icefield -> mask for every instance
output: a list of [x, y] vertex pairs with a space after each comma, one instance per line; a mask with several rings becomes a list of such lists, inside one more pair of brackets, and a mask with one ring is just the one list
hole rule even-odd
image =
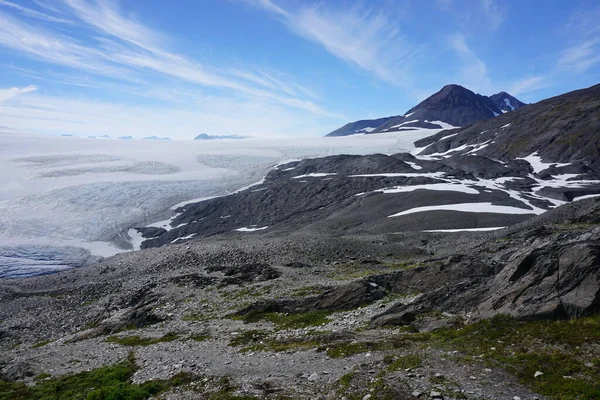
[[294, 139], [265, 139], [198, 141], [160, 141], [93, 139], [29, 134], [0, 127], [0, 183], [3, 189], [0, 193], [0, 278], [29, 276], [87, 265], [104, 257], [139, 248], [140, 239], [133, 228], [171, 219], [177, 204], [227, 194], [261, 180], [270, 169], [279, 164], [291, 160], [339, 154], [360, 154], [409, 152], [414, 150], [413, 141], [439, 132], [426, 129], [400, 133], [341, 137]]

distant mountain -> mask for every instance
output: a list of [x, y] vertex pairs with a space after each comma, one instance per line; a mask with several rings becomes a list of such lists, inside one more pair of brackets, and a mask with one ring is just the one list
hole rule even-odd
[[455, 84], [445, 86], [439, 91], [409, 110], [403, 115], [371, 120], [363, 120], [347, 124], [325, 136], [344, 136], [359, 133], [375, 133], [409, 131], [419, 129], [447, 129], [469, 125], [475, 122], [496, 117], [512, 107], [516, 109], [522, 107], [524, 103], [504, 92], [494, 95], [504, 108], [499, 107], [492, 98], [475, 93], [468, 89]]
[[70, 134], [62, 134], [59, 136], [66, 137], [75, 137], [74, 135]]
[[154, 135], [153, 136], [145, 137], [144, 136], [143, 140], [171, 140], [170, 138], [166, 137], [158, 137]]
[[195, 137], [194, 140], [210, 140], [231, 139], [247, 139], [251, 137], [249, 136], [231, 135], [211, 135], [204, 133], [202, 133]]
[[112, 138], [108, 135], [103, 135], [98, 137], [99, 138], [105, 139], [109, 139]]
[[363, 133], [370, 133], [382, 125], [395, 117], [386, 117], [377, 119], [369, 120], [361, 120], [349, 123], [333, 131], [326, 136], [332, 137], [339, 136], [344, 136]]
[[493, 95], [489, 97], [499, 109], [503, 112], [507, 112], [514, 111], [527, 105], [504, 91]]
[[131, 136], [121, 136], [116, 139], [125, 140], [133, 140], [133, 137]]

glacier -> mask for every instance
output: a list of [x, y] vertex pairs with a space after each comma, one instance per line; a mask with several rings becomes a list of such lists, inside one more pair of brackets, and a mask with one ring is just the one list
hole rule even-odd
[[349, 137], [258, 139], [239, 141], [184, 141], [106, 140], [33, 134], [0, 128], [0, 223], [0, 278], [24, 277], [89, 265], [105, 257], [139, 248], [139, 238], [129, 236], [130, 229], [170, 219], [175, 205], [199, 199], [226, 195], [261, 180], [271, 168], [290, 160], [341, 154], [397, 153], [414, 151], [414, 141], [441, 131], [425, 129], [398, 134], [356, 135]]

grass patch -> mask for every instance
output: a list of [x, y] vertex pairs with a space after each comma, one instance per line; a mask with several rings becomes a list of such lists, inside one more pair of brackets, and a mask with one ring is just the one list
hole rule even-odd
[[303, 313], [293, 314], [287, 314], [272, 312], [252, 312], [244, 316], [234, 318], [243, 320], [246, 323], [252, 323], [262, 321], [267, 321], [276, 325], [278, 329], [300, 329], [313, 326], [320, 326], [329, 322], [328, 316], [332, 314], [332, 311], [324, 310], [317, 310]]
[[79, 399], [96, 400], [107, 399], [140, 400], [145, 399], [160, 393], [172, 385], [164, 381], [150, 381], [143, 384], [137, 385], [131, 383], [131, 378], [137, 369], [133, 356], [130, 355], [127, 359], [118, 364], [72, 375], [39, 381], [35, 386], [29, 387], [21, 383], [0, 381], [0, 400], [26, 400], [33, 399], [56, 400], [74, 400]]
[[422, 364], [421, 356], [410, 354], [408, 355], [398, 356], [390, 355], [386, 355], [382, 361], [387, 365], [386, 369], [390, 372], [401, 370], [420, 368]]
[[0, 400], [117, 400], [142, 400], [154, 397], [160, 398], [160, 394], [176, 387], [185, 387], [198, 393], [199, 398], [211, 400], [243, 400], [254, 399], [254, 397], [245, 395], [236, 395], [237, 386], [233, 385], [228, 377], [215, 378], [211, 377], [201, 377], [185, 372], [178, 373], [168, 380], [158, 380], [150, 381], [140, 384], [133, 384], [131, 379], [138, 368], [131, 353], [126, 359], [118, 364], [76, 374], [37, 381], [36, 385], [29, 387], [22, 383], [0, 381]]
[[125, 346], [146, 346], [158, 343], [166, 342], [170, 342], [178, 339], [179, 335], [175, 333], [168, 333], [163, 336], [155, 338], [143, 338], [137, 335], [133, 336], [126, 336], [122, 337], [116, 336], [109, 336], [105, 341], [112, 343], [116, 343]]
[[[548, 321], [526, 322], [503, 316], [498, 316], [488, 320], [479, 322], [460, 329], [444, 329], [430, 333], [430, 340], [444, 347], [458, 350], [468, 355], [481, 357], [499, 365], [515, 375], [521, 382], [541, 394], [558, 400], [600, 398], [600, 356], [597, 351], [600, 341], [600, 316], [591, 317], [567, 321]], [[541, 371], [544, 375], [534, 379], [535, 371]]]
[[53, 342], [53, 340], [44, 340], [36, 343], [31, 346], [33, 348], [40, 348], [48, 344]]
[[303, 297], [322, 294], [324, 291], [328, 289], [328, 287], [326, 287], [319, 285], [310, 285], [312, 286], [308, 286], [296, 288], [290, 291], [289, 295], [292, 297]]
[[204, 334], [206, 335], [202, 335], [198, 334], [200, 335], [192, 335], [188, 338], [197, 342], [202, 342], [208, 340], [212, 338], [210, 335]]
[[235, 338], [230, 341], [229, 346], [235, 347], [242, 346], [239, 352], [258, 351], [269, 351], [278, 352], [316, 348], [322, 343], [317, 336], [312, 336], [308, 338], [295, 338], [282, 341], [279, 341], [269, 338], [269, 333], [261, 330], [250, 330], [238, 334]]

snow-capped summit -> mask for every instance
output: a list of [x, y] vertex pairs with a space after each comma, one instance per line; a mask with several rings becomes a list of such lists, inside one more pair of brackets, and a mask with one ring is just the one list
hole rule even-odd
[[499, 109], [503, 112], [508, 112], [516, 110], [526, 105], [526, 104], [522, 102], [506, 92], [502, 91], [489, 97]]

